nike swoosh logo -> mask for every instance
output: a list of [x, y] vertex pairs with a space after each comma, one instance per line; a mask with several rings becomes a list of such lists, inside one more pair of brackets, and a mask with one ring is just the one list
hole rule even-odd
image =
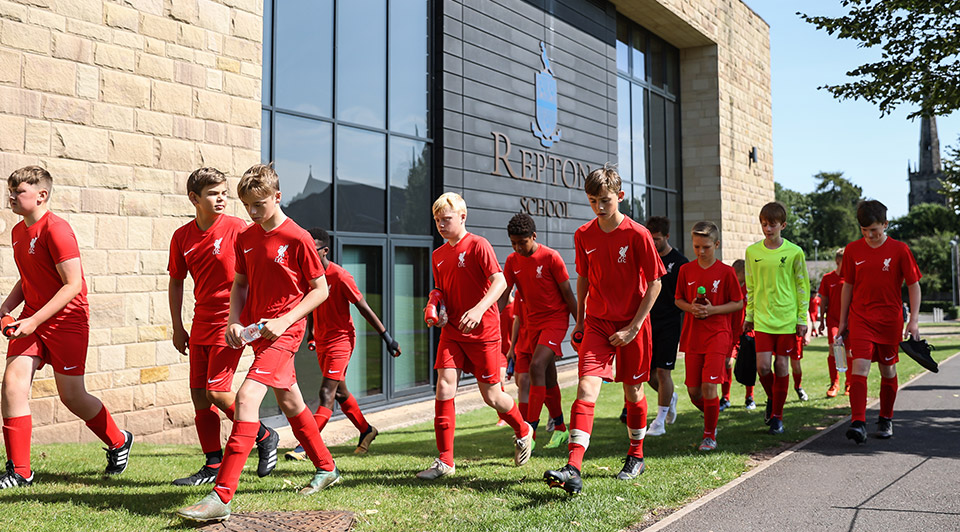
[[864, 260], [862, 261], [855, 261], [855, 265], [859, 265], [858, 266], [864, 263], [866, 261]]
[[253, 250], [255, 248], [250, 248], [248, 249], [244, 249], [244, 254], [245, 254]]
[[264, 372], [259, 370], [259, 368], [257, 368], [254, 370], [256, 374], [268, 374], [271, 372]]
[[763, 260], [764, 259], [754, 259], [755, 262], [759, 262]]
[[512, 272], [514, 273], [514, 275], [518, 274], [523, 270], [520, 270]]
[[74, 369], [78, 367], [78, 365], [73, 365], [75, 366], [65, 367], [63, 369], [64, 371], [68, 371]]
[[14, 241], [12, 245], [13, 246], [17, 245], [19, 241]]
[[664, 363], [665, 366], [671, 366], [674, 364], [671, 362], [667, 362], [669, 363]]
[[719, 376], [710, 376], [709, 379], [712, 380], [718, 379], [721, 377]]
[[891, 360], [896, 356], [892, 356], [888, 357], [885, 357], [884, 360], [887, 361]]
[[784, 352], [788, 353], [791, 353], [793, 350], [794, 349], [789, 349]]
[[482, 377], [480, 378], [486, 379], [490, 378], [494, 375], [492, 374], [488, 375], [482, 375]]
[[441, 261], [437, 263], [437, 267], [441, 266], [445, 260]]
[[556, 346], [557, 344], [551, 341], [548, 341], [549, 346], [550, 345], [552, 345]]
[[588, 255], [594, 252], [598, 248], [593, 248], [595, 249], [587, 250], [585, 253]]
[[692, 282], [688, 282], [687, 285], [690, 286], [696, 283], [696, 281]]
[[219, 377], [221, 378], [209, 379], [208, 379], [207, 383], [213, 383], [219, 381], [223, 379], [223, 377]]
[[640, 378], [647, 373], [646, 371], [634, 376], [633, 377], [634, 381], [635, 380]]
[[191, 248], [183, 253], [184, 257], [185, 256], [192, 252], [196, 248]]
[[340, 370], [329, 370], [328, 372], [331, 374], [335, 374], [340, 372]]

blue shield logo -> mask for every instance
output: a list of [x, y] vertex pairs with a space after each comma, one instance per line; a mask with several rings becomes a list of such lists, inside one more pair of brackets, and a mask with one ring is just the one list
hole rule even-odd
[[531, 124], [532, 132], [540, 141], [543, 146], [548, 148], [561, 139], [561, 132], [558, 125], [557, 83], [549, 60], [547, 56], [545, 43], [540, 42], [541, 54], [541, 60], [543, 64], [543, 69], [535, 75], [536, 105], [536, 121]]

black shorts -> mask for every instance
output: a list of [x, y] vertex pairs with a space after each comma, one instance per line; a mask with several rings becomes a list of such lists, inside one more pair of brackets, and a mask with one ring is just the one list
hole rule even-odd
[[669, 370], [673, 370], [675, 366], [681, 333], [682, 324], [682, 320], [671, 320], [669, 321], [662, 321], [652, 322], [652, 354], [651, 367]]

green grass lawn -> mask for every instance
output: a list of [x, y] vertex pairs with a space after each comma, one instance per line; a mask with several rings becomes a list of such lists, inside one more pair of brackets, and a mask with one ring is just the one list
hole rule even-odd
[[[233, 506], [234, 512], [281, 510], [345, 510], [357, 512], [357, 531], [468, 530], [617, 530], [639, 522], [653, 514], [672, 509], [734, 479], [750, 468], [751, 456], [800, 440], [849, 414], [846, 397], [825, 398], [828, 383], [825, 340], [817, 339], [805, 350], [803, 384], [812, 399], [802, 404], [791, 391], [785, 410], [786, 433], [778, 438], [766, 434], [762, 419], [764, 392], [757, 386], [758, 409], [750, 413], [743, 408], [743, 387], [735, 383], [731, 396], [733, 407], [720, 414], [719, 450], [705, 455], [695, 450], [702, 433], [702, 417], [682, 393], [677, 421], [664, 436], [646, 438], [647, 472], [635, 481], [616, 481], [627, 446], [626, 429], [617, 419], [622, 405], [622, 389], [616, 384], [605, 385], [597, 404], [594, 431], [583, 469], [584, 494], [570, 498], [562, 490], [550, 489], [540, 480], [544, 470], [563, 466], [567, 450], [535, 451], [530, 463], [519, 469], [512, 465], [512, 430], [494, 427], [497, 417], [490, 408], [459, 415], [456, 440], [457, 474], [433, 483], [416, 480], [413, 473], [429, 465], [436, 454], [432, 422], [379, 435], [368, 456], [354, 457], [351, 444], [331, 449], [344, 475], [343, 483], [315, 496], [303, 497], [295, 492], [313, 476], [310, 463], [281, 462], [274, 474], [261, 480], [255, 476], [255, 451], [244, 473]], [[104, 465], [104, 452], [92, 445], [44, 445], [33, 448], [33, 464], [39, 481], [31, 488], [1, 491], [0, 530], [54, 531], [187, 529], [174, 514], [176, 509], [199, 500], [211, 487], [182, 488], [169, 485], [171, 479], [193, 473], [201, 465], [198, 446], [134, 445], [130, 468], [119, 478], [104, 481], [99, 474]], [[960, 337], [944, 334], [928, 336], [939, 347], [934, 356], [940, 361], [960, 349]], [[901, 384], [922, 370], [905, 355], [899, 365]], [[879, 390], [879, 373], [873, 369], [869, 386], [872, 396]], [[568, 412], [574, 389], [564, 389], [564, 407]], [[675, 382], [683, 383], [682, 365], [674, 374]]]

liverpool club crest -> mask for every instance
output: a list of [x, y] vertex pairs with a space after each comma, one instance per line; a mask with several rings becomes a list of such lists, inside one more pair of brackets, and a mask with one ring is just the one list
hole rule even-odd
[[540, 139], [542, 146], [548, 148], [561, 139], [561, 132], [558, 126], [557, 83], [549, 60], [547, 56], [545, 43], [540, 42], [541, 58], [543, 69], [535, 75], [536, 105], [536, 122], [531, 123], [531, 127], [535, 136]]

